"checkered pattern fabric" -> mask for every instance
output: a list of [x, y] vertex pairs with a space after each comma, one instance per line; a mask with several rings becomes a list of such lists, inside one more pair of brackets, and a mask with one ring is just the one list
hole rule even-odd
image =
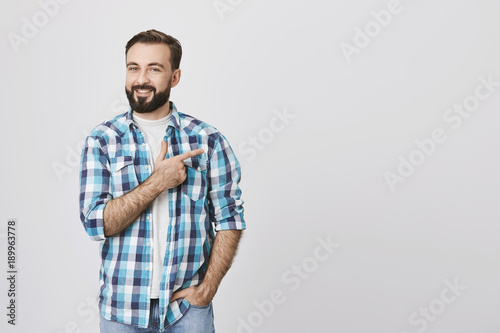
[[[149, 320], [150, 288], [152, 276], [152, 235], [151, 206], [146, 209], [141, 216], [122, 232], [111, 237], [104, 236], [103, 213], [106, 203], [129, 192], [146, 180], [152, 172], [152, 166], [148, 164], [148, 158], [144, 136], [133, 122], [131, 110], [95, 127], [87, 138], [81, 157], [80, 184], [80, 218], [87, 233], [92, 240], [100, 241], [100, 251], [101, 257], [99, 307], [104, 318], [143, 328], [147, 327]], [[170, 303], [172, 292], [200, 283], [205, 275], [215, 231], [245, 229], [243, 202], [238, 184], [240, 180], [240, 165], [226, 138], [213, 127], [191, 116], [179, 112], [171, 102], [172, 115], [164, 138], [168, 145], [167, 158], [203, 147], [204, 153], [185, 160], [187, 179], [177, 187], [169, 189], [169, 206], [170, 218], [168, 222], [167, 246], [160, 289], [159, 309], [162, 327], [167, 327], [178, 321], [189, 307], [189, 303], [183, 298]]]

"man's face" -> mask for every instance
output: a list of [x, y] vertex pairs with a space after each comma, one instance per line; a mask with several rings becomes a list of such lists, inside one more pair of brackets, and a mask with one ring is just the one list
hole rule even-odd
[[[169, 99], [170, 91], [172, 84], [172, 79], [178, 70], [172, 73], [170, 62], [170, 49], [168, 45], [164, 44], [152, 44], [136, 43], [128, 50], [127, 57], [126, 92], [131, 108], [138, 113], [147, 113], [152, 112], [165, 105]], [[174, 86], [179, 80], [174, 80]]]

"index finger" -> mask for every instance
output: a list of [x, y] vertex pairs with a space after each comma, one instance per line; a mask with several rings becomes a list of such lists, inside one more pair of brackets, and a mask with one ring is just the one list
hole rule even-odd
[[186, 152], [182, 154], [176, 156], [174, 157], [180, 160], [184, 160], [189, 158], [203, 153], [205, 151], [202, 149], [197, 149], [195, 150]]

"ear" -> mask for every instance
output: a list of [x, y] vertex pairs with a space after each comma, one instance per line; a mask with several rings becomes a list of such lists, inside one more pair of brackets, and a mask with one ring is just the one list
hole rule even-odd
[[179, 82], [181, 77], [181, 71], [180, 69], [176, 69], [173, 73], [172, 75], [172, 79], [171, 86], [172, 88], [176, 86]]

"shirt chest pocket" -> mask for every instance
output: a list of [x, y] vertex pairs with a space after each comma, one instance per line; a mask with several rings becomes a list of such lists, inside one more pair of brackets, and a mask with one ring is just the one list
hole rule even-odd
[[206, 197], [207, 193], [207, 159], [202, 157], [195, 156], [184, 161], [187, 176], [185, 180], [181, 185], [181, 189], [184, 194], [188, 196], [191, 200], [196, 201]]
[[133, 164], [133, 160], [132, 156], [116, 156], [110, 160], [110, 166], [112, 174], [111, 181], [112, 179], [112, 193], [115, 198], [127, 193], [131, 190], [136, 186], [136, 179]]

